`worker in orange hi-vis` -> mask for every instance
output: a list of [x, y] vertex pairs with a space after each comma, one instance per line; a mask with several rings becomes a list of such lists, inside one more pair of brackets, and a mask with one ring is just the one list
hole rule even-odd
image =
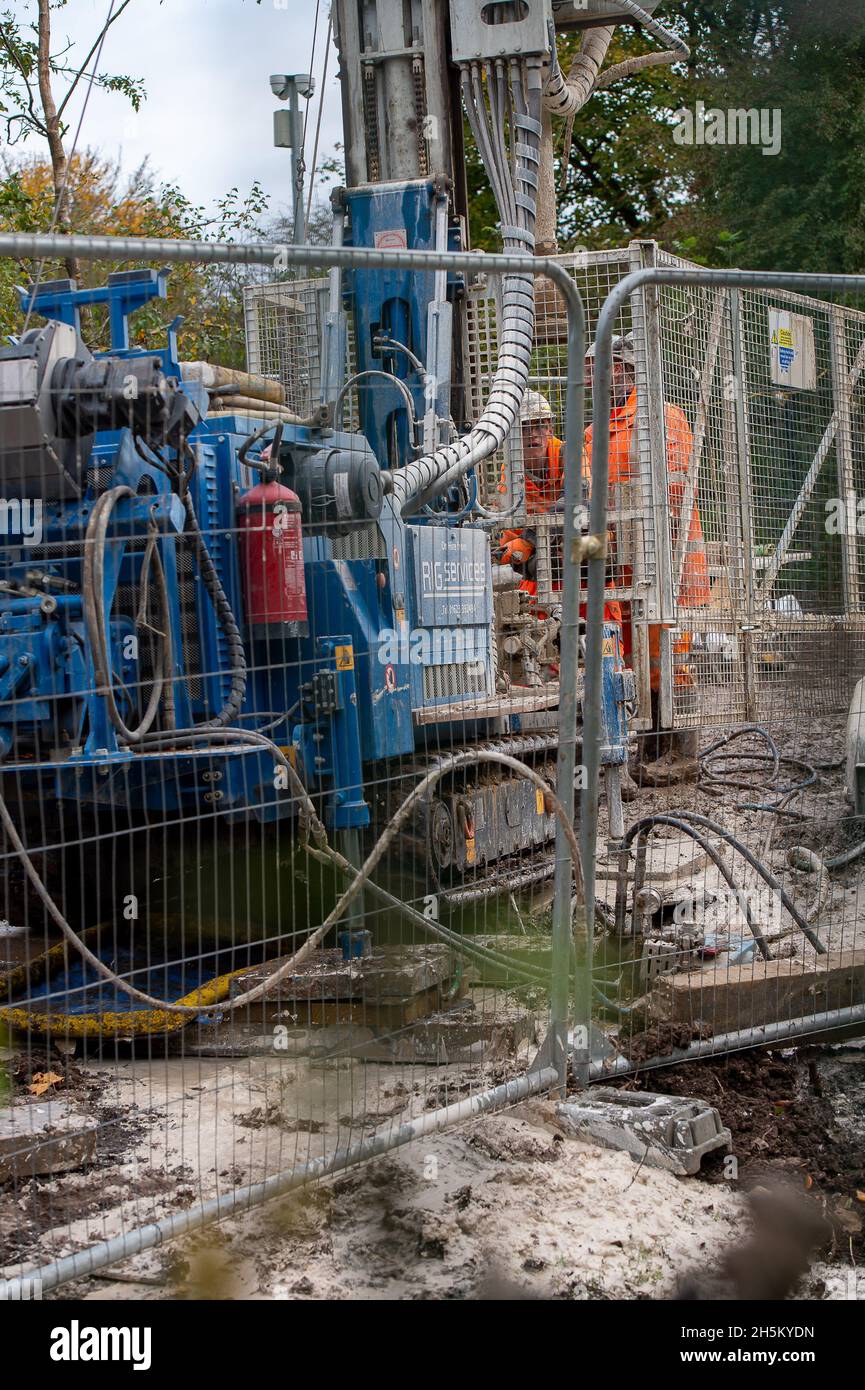
[[[630, 335], [613, 340], [609, 465], [610, 506], [621, 485], [630, 484], [636, 455], [633, 447], [637, 405], [635, 357], [632, 339]], [[673, 551], [676, 549], [694, 438], [684, 412], [677, 406], [665, 404], [665, 427], [668, 469], [668, 491]], [[688, 524], [688, 537], [677, 600], [682, 607], [698, 607], [710, 604], [711, 596], [707, 558], [699, 513], [695, 500]], [[655, 755], [661, 751], [660, 726], [661, 645], [662, 624], [650, 624], [648, 631], [650, 677]], [[674, 686], [695, 691], [694, 674], [690, 659], [691, 636], [683, 631], [672, 642]], [[631, 657], [632, 645], [630, 604], [611, 601], [605, 604], [605, 620], [618, 623], [622, 631], [622, 650], [627, 663]], [[608, 533], [616, 587], [629, 587], [633, 573], [626, 554], [616, 555], [616, 529]], [[692, 741], [686, 737], [669, 740], [671, 759], [680, 762], [682, 771], [692, 770]], [[590, 488], [591, 480], [592, 425], [584, 434], [583, 473]], [[586, 386], [592, 387], [594, 346], [590, 347], [585, 364]], [[668, 770], [673, 781], [674, 768]]]
[[[564, 487], [564, 470], [563, 442], [554, 435], [552, 409], [547, 399], [538, 391], [526, 390], [520, 410], [524, 480], [524, 506], [527, 514], [549, 512], [561, 501]], [[534, 539], [531, 530], [510, 529], [502, 531], [499, 561], [523, 575], [519, 588], [533, 597], [537, 594], [537, 583], [533, 573]], [[503, 479], [499, 490], [507, 490]]]

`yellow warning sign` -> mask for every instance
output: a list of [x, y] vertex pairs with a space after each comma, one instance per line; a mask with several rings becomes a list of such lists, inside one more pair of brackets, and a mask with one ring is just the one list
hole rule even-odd
[[466, 846], [466, 861], [467, 865], [474, 865], [476, 858], [476, 843], [474, 837], [467, 837], [465, 842]]
[[615, 657], [615, 638], [611, 637], [607, 637], [603, 639], [602, 654], [605, 657]]
[[341, 645], [335, 647], [335, 657], [336, 669], [339, 671], [354, 669], [353, 647], [350, 645]]
[[536, 810], [539, 815], [543, 814], [545, 809], [544, 800], [544, 795], [540, 788], [536, 788]]

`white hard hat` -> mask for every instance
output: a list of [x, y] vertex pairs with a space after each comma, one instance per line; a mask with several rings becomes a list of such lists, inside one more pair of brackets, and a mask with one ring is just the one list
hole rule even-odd
[[[618, 359], [635, 366], [635, 352], [632, 332], [626, 335], [613, 337], [611, 346], [613, 359]], [[587, 359], [594, 359], [596, 352], [596, 345], [594, 341], [589, 347], [585, 355]]]
[[553, 420], [553, 413], [549, 402], [540, 392], [528, 389], [524, 394], [520, 409], [520, 422], [527, 422], [539, 420]]

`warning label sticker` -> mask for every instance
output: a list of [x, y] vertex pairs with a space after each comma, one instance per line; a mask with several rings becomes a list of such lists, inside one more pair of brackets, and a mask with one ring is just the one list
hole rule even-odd
[[407, 250], [407, 234], [405, 229], [395, 228], [374, 232], [374, 244], [376, 249], [389, 250]]
[[770, 354], [770, 376], [773, 384], [801, 390], [816, 390], [816, 360], [814, 340], [813, 320], [808, 316], [773, 308], [768, 308], [768, 319]]

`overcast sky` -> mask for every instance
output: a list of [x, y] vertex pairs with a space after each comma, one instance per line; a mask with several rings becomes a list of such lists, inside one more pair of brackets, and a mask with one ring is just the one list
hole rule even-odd
[[[257, 178], [271, 198], [272, 211], [285, 211], [290, 204], [290, 152], [272, 147], [272, 112], [280, 105], [269, 91], [269, 74], [309, 71], [317, 0], [155, 0], [134, 0], [109, 30], [101, 54], [100, 71], [142, 78], [148, 95], [137, 116], [122, 95], [91, 91], [79, 144], [121, 158], [125, 170], [135, 168], [147, 155], [160, 178], [179, 185], [190, 200], [208, 206], [234, 185], [243, 194]], [[108, 12], [110, 0], [73, 0], [53, 16], [54, 51], [67, 33], [82, 61]], [[335, 52], [330, 49], [318, 162], [343, 139]], [[317, 91], [310, 104], [307, 162], [311, 163], [330, 0], [321, 0], [314, 70]], [[82, 107], [79, 100], [70, 118], [70, 142]], [[23, 15], [36, 7], [12, 0], [12, 6]]]

